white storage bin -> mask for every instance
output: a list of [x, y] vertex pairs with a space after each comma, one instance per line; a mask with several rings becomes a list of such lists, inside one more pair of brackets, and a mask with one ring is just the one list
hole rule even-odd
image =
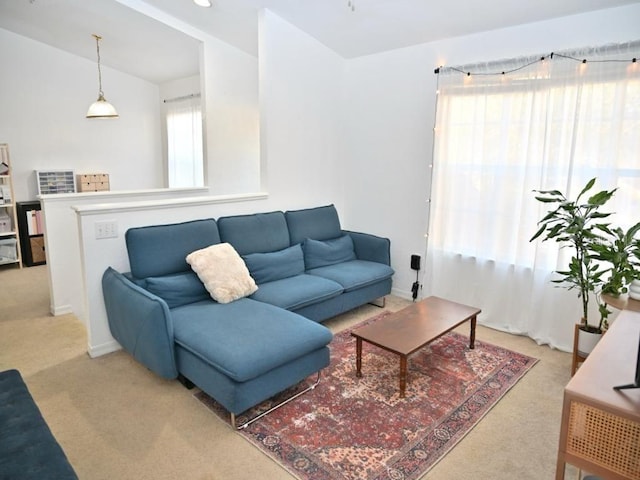
[[10, 238], [12, 239], [0, 239], [0, 263], [4, 263], [13, 261], [17, 261], [17, 250], [16, 246], [17, 244], [16, 239]]
[[12, 222], [10, 216], [5, 212], [0, 211], [0, 233], [12, 232]]

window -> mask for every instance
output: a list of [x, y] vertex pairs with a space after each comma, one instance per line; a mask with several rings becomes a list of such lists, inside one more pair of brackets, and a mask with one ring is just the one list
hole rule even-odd
[[203, 158], [202, 119], [200, 100], [199, 96], [190, 97], [167, 101], [167, 112], [166, 119], [167, 125], [168, 181], [170, 188], [185, 187], [199, 187], [204, 185]]
[[[529, 239], [537, 229], [536, 223], [547, 209], [534, 199], [533, 190], [559, 189], [574, 197], [590, 178], [597, 177], [596, 190], [619, 188], [611, 205], [616, 224], [626, 229], [640, 219], [640, 101], [640, 67], [629, 59], [636, 56], [640, 44], [635, 43], [635, 54], [622, 53], [623, 62], [580, 62], [561, 55], [542, 61], [533, 61], [527, 68], [515, 69], [516, 63], [478, 67], [481, 74], [440, 73], [435, 134], [431, 216], [429, 238], [430, 283], [433, 293], [470, 303], [482, 305], [486, 323], [504, 330], [528, 334], [540, 342], [569, 348], [571, 330], [563, 326], [578, 318], [565, 305], [579, 307], [579, 303], [549, 290], [551, 272], [565, 266], [570, 254], [556, 245], [531, 243]], [[504, 74], [482, 75], [490, 70], [515, 72]], [[618, 55], [596, 58], [612, 60], [621, 59]], [[600, 52], [590, 51], [587, 56], [594, 56]]]

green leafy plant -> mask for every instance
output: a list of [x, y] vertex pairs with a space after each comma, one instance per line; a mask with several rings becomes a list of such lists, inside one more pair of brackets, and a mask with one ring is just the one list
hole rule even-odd
[[[572, 255], [567, 269], [556, 271], [560, 278], [551, 281], [565, 286], [570, 290], [577, 289], [582, 303], [582, 329], [595, 332], [601, 332], [606, 328], [609, 311], [606, 304], [601, 301], [600, 291], [604, 281], [603, 276], [606, 272], [591, 253], [593, 245], [603, 241], [600, 232], [606, 232], [608, 224], [599, 222], [612, 214], [599, 211], [612, 197], [616, 190], [603, 190], [591, 196], [585, 201], [580, 201], [594, 186], [596, 179], [592, 178], [585, 186], [574, 200], [570, 200], [558, 190], [536, 191], [536, 200], [548, 204], [556, 204], [555, 208], [551, 210], [538, 222], [539, 228], [530, 241], [541, 237], [543, 241], [552, 240], [572, 249]], [[589, 301], [592, 293], [597, 302], [600, 318], [597, 326], [589, 324]]]
[[596, 227], [604, 233], [601, 242], [594, 242], [591, 247], [594, 259], [610, 265], [606, 272], [610, 274], [601, 291], [605, 294], [617, 296], [628, 292], [627, 286], [633, 279], [640, 279], [640, 244], [640, 240], [636, 237], [640, 231], [640, 221], [625, 231], [621, 227], [611, 228], [606, 225], [600, 225]]

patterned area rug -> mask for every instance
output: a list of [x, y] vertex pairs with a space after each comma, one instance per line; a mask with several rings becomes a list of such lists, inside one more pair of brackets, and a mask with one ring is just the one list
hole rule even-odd
[[[468, 348], [468, 336], [450, 332], [410, 357], [406, 398], [400, 398], [398, 381], [399, 357], [363, 342], [363, 378], [355, 377], [355, 340], [348, 330], [336, 334], [331, 344], [331, 365], [322, 372], [321, 382], [316, 388], [252, 424], [240, 433], [297, 478], [305, 480], [335, 479], [346, 480], [417, 479], [425, 473], [463, 437], [538, 360], [476, 339], [474, 351]], [[225, 421], [229, 422], [228, 413], [202, 391], [194, 395]], [[269, 408], [273, 403], [269, 401], [247, 412], [250, 417]], [[283, 393], [283, 398], [304, 387], [298, 386]], [[365, 322], [374, 322], [389, 313], [384, 313]], [[245, 419], [239, 416], [239, 424]]]

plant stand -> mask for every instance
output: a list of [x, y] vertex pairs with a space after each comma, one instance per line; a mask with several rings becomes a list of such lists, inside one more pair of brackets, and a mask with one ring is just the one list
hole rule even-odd
[[629, 310], [637, 312], [640, 312], [640, 300], [631, 299], [628, 294], [622, 294], [618, 296], [605, 295], [602, 296], [602, 300], [607, 304], [619, 310]]
[[572, 359], [571, 376], [573, 376], [580, 364], [586, 360], [587, 357], [588, 356], [578, 351], [578, 340], [580, 324], [575, 324], [574, 329], [574, 335], [573, 348]]

